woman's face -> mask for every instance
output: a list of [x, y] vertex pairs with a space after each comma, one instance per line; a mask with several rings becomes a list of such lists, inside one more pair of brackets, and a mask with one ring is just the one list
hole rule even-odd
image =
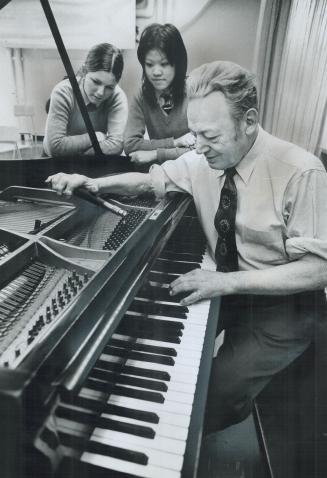
[[145, 57], [145, 74], [147, 78], [154, 88], [157, 93], [160, 93], [167, 89], [171, 84], [175, 76], [175, 67], [169, 63], [167, 58], [163, 51], [155, 49], [148, 51]]
[[98, 106], [104, 101], [108, 99], [112, 95], [114, 90], [117, 83], [115, 77], [113, 73], [100, 70], [100, 71], [86, 73], [84, 81], [84, 90], [90, 102]]

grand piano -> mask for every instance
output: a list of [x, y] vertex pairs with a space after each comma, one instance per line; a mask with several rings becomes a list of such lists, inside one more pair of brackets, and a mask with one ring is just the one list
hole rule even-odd
[[[134, 170], [128, 160], [97, 154], [97, 158], [75, 157], [1, 161], [0, 226], [0, 420], [2, 437], [0, 451], [1, 476], [5, 478], [25, 478], [39, 476], [53, 478], [80, 477], [196, 477], [207, 390], [220, 300], [204, 301], [190, 307], [181, 307], [178, 298], [169, 297], [169, 283], [180, 274], [197, 267], [214, 268], [206, 252], [206, 244], [190, 198], [184, 195], [176, 194], [159, 201], [152, 197], [129, 198], [118, 196], [105, 196], [107, 208], [80, 197], [64, 200], [45, 187], [44, 179], [55, 171], [78, 172], [94, 176]], [[70, 64], [48, 1], [40, 0], [70, 79], [75, 88]], [[90, 132], [95, 151], [99, 151], [92, 126]]]

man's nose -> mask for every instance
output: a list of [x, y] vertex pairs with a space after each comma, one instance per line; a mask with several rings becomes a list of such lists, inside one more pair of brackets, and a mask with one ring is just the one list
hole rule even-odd
[[206, 143], [205, 139], [198, 135], [196, 138], [196, 151], [198, 154], [202, 154], [206, 152], [209, 148], [207, 144]]

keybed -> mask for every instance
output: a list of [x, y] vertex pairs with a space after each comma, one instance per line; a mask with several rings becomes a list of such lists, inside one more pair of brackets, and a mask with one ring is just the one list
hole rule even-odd
[[[199, 266], [214, 271], [214, 264], [207, 254], [203, 255], [205, 245], [202, 237], [197, 239], [202, 252], [180, 252], [180, 242], [171, 240], [153, 265], [145, 283], [139, 290], [116, 330], [100, 355], [79, 393], [68, 401], [62, 401], [56, 412], [56, 423], [70, 464], [76, 472], [88, 470], [87, 477], [105, 470], [112, 474], [127, 473], [131, 476], [152, 478], [181, 477], [191, 417], [210, 305], [210, 301], [202, 301], [189, 307], [182, 307], [179, 303], [180, 298], [169, 296], [169, 285], [179, 274]], [[189, 263], [185, 258], [192, 259]], [[200, 258], [200, 264], [195, 261]]]

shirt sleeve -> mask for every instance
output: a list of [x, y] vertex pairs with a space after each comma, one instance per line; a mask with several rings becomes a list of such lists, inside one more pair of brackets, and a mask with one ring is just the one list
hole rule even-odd
[[124, 92], [120, 87], [116, 86], [117, 92], [109, 108], [108, 114], [107, 125], [107, 139], [100, 143], [101, 150], [105, 154], [120, 154], [123, 150], [123, 140], [124, 132], [127, 120], [128, 112], [128, 105], [126, 96]]
[[327, 187], [327, 173], [323, 170], [317, 170], [313, 169], [304, 173], [299, 177], [291, 181], [287, 189], [285, 196], [285, 221], [287, 225], [286, 232], [286, 240], [285, 247], [290, 260], [296, 260], [308, 253], [314, 254], [327, 260], [327, 203], [326, 199]]
[[50, 107], [47, 119], [45, 131], [45, 149], [47, 154], [58, 156], [62, 156], [66, 154], [76, 154], [85, 152], [90, 147], [91, 143], [89, 136], [87, 133], [71, 136], [67, 136], [67, 129], [70, 116], [73, 108], [74, 100], [72, 91], [59, 83], [54, 89], [51, 95]]
[[131, 152], [144, 150], [148, 151], [151, 150], [155, 150], [159, 148], [174, 148], [174, 138], [152, 139], [144, 139], [144, 135], [146, 130], [145, 119], [143, 107], [142, 95], [140, 92], [133, 100], [130, 106], [127, 124], [124, 137], [124, 150], [126, 154], [130, 154]]
[[171, 191], [184, 192], [192, 195], [193, 189], [192, 185], [193, 179], [197, 177], [197, 168], [196, 159], [193, 152], [189, 152], [175, 160], [166, 162], [162, 165], [155, 164], [150, 167], [149, 173], [151, 177], [152, 188], [158, 198], [162, 197], [167, 193]]
[[185, 153], [191, 150], [191, 148], [181, 147], [176, 147], [172, 148], [161, 148], [157, 149], [157, 160], [159, 164], [169, 160], [173, 160], [176, 159]]

